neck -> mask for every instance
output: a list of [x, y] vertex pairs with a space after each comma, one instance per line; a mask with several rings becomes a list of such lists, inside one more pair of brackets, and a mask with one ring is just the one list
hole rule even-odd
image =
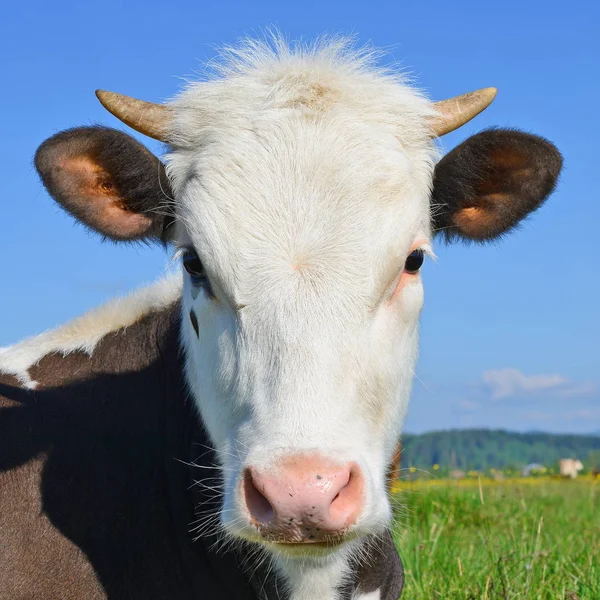
[[192, 398], [182, 403], [187, 416], [181, 420], [186, 423], [187, 465], [188, 506], [191, 506], [191, 535], [195, 540], [194, 545], [201, 547], [209, 554], [216, 572], [222, 571], [226, 580], [231, 578], [232, 566], [240, 580], [244, 579], [252, 590], [255, 598], [262, 600], [281, 598], [288, 600], [383, 600], [399, 598], [404, 580], [403, 569], [389, 531], [378, 537], [368, 538], [324, 562], [277, 557], [264, 548], [243, 541], [233, 540], [221, 532], [219, 515], [222, 502], [222, 480], [215, 451], [203, 427]]

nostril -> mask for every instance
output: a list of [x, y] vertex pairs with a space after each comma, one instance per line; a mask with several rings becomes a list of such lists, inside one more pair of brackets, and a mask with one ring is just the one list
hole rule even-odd
[[359, 514], [363, 503], [363, 489], [364, 483], [362, 475], [358, 468], [355, 466], [351, 468], [348, 480], [346, 484], [337, 494], [332, 501], [329, 510], [330, 517], [337, 523], [344, 522], [344, 526], [349, 526], [355, 521]]
[[273, 520], [275, 512], [273, 507], [269, 501], [257, 486], [254, 480], [251, 469], [246, 469], [244, 476], [244, 490], [246, 505], [253, 521], [261, 523], [269, 523]]

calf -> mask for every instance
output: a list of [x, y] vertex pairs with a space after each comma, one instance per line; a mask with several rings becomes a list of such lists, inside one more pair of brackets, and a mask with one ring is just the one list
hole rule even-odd
[[406, 411], [417, 354], [418, 322], [424, 294], [419, 271], [436, 233], [448, 240], [487, 241], [502, 236], [538, 207], [552, 191], [561, 167], [561, 156], [551, 142], [524, 132], [497, 129], [472, 136], [438, 162], [434, 139], [458, 127], [487, 107], [496, 94], [491, 88], [433, 104], [397, 75], [378, 70], [366, 54], [337, 41], [293, 51], [276, 39], [274, 47], [254, 41], [232, 52], [216, 78], [192, 84], [173, 102], [159, 106], [108, 92], [97, 93], [105, 107], [130, 127], [168, 144], [164, 163], [126, 133], [103, 127], [83, 127], [61, 132], [41, 145], [34, 160], [45, 187], [59, 204], [87, 227], [114, 241], [158, 241], [174, 247], [182, 262], [182, 275], [100, 309], [57, 330], [1, 351], [1, 427], [0, 522], [3, 544], [0, 571], [0, 593], [11, 598], [255, 598], [396, 600], [402, 588], [402, 569], [390, 536], [386, 476]]

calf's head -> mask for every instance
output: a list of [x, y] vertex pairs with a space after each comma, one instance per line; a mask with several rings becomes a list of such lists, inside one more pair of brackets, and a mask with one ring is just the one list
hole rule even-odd
[[103, 104], [129, 126], [169, 144], [164, 164], [126, 133], [102, 127], [84, 127], [63, 132], [46, 141], [37, 152], [36, 164], [45, 185], [59, 203], [89, 227], [114, 240], [159, 240], [173, 244], [181, 255], [184, 274], [182, 333], [188, 385], [222, 465], [224, 495], [221, 522], [232, 535], [261, 542], [286, 555], [336, 552], [366, 534], [379, 531], [389, 520], [385, 473], [404, 419], [417, 355], [419, 316], [424, 298], [419, 271], [437, 233], [447, 239], [486, 241], [502, 236], [544, 201], [554, 187], [562, 163], [554, 145], [536, 136], [512, 130], [488, 130], [472, 136], [438, 162], [433, 139], [472, 118], [493, 100], [494, 90], [485, 90], [433, 105], [400, 80], [345, 60], [307, 55], [253, 59], [218, 79], [193, 85], [171, 104], [157, 106], [107, 92], [98, 93]]

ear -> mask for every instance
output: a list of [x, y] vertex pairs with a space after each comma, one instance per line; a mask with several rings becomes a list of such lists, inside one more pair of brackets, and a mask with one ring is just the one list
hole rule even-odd
[[163, 165], [159, 159], [129, 135], [114, 129], [103, 127], [80, 127], [61, 132], [45, 141], [37, 150], [34, 163], [43, 183], [52, 197], [68, 212], [84, 224], [102, 235], [117, 241], [147, 240], [166, 241], [166, 230], [172, 222], [170, 202], [172, 191]]
[[481, 132], [469, 138], [445, 156], [435, 168], [432, 198], [433, 228], [450, 240], [457, 238], [479, 241], [492, 240], [510, 231], [526, 216], [537, 209], [553, 191], [562, 166], [562, 157], [555, 146], [543, 138], [515, 130], [493, 129]]

